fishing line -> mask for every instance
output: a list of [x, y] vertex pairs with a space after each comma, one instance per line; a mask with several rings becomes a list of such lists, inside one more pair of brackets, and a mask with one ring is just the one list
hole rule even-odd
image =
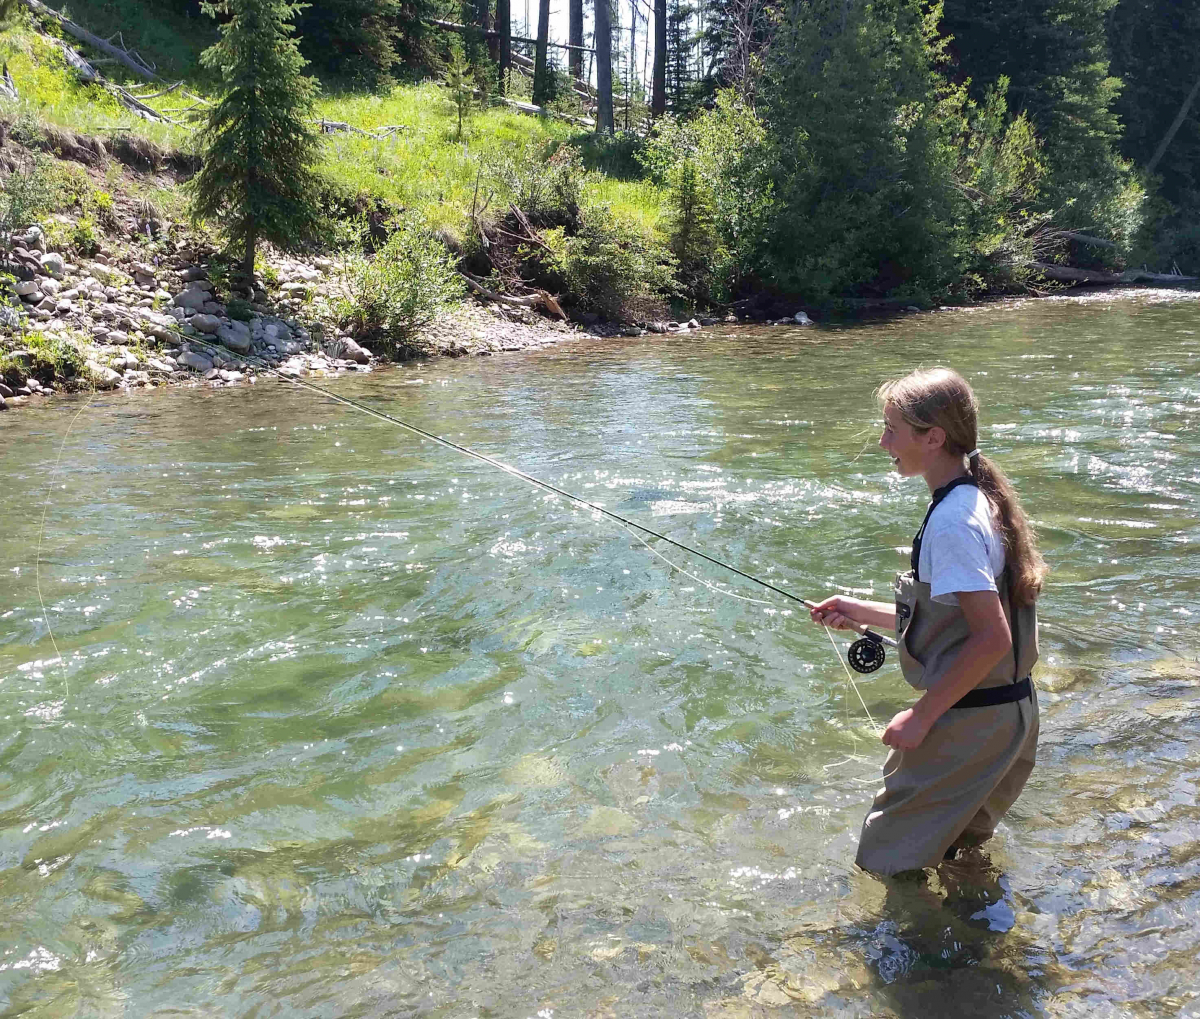
[[[264, 370], [301, 388], [315, 392], [329, 399], [405, 429], [424, 438], [473, 458], [546, 491], [550, 492], [620, 523], [654, 537], [810, 609], [815, 608], [816, 604], [693, 547], [638, 522], [576, 495], [494, 458], [350, 398], [338, 395], [306, 381], [281, 372], [267, 361], [254, 355], [238, 355]], [[853, 627], [861, 636], [850, 645], [848, 653], [849, 664], [860, 673], [874, 672], [884, 664], [884, 645], [896, 646], [896, 641], [860, 624]], [[215, 352], [222, 349], [207, 341], [189, 337], [188, 342]]]
[[43, 598], [40, 582], [40, 557], [45, 527], [45, 522], [53, 486], [54, 477], [60, 465], [66, 443], [77, 419], [95, 398], [96, 391], [93, 387], [92, 393], [87, 402], [81, 406], [72, 419], [60, 445], [59, 452], [47, 484], [47, 492], [40, 523], [35, 564], [35, 585], [45, 624], [56, 656], [63, 670], [64, 682], [64, 705], [69, 698], [69, 674], [64, 660], [56, 642]]

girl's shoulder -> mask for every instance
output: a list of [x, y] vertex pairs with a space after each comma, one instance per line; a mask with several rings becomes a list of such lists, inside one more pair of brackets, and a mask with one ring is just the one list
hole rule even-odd
[[960, 485], [948, 493], [930, 517], [929, 528], [938, 531], [963, 527], [980, 530], [989, 535], [998, 533], [998, 522], [994, 508], [983, 492], [976, 485]]

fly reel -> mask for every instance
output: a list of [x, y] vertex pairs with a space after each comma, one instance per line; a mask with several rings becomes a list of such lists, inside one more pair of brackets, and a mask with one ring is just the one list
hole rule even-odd
[[884, 644], [881, 638], [875, 634], [870, 632], [851, 643], [847, 655], [850, 666], [857, 672], [861, 674], [870, 674], [880, 669], [885, 664], [885, 651]]

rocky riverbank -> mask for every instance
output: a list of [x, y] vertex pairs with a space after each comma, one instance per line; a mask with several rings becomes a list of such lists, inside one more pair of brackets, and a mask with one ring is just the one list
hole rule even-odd
[[[272, 258], [264, 274], [271, 281], [250, 300], [222, 300], [203, 247], [183, 241], [161, 245], [165, 250], [151, 256], [131, 245], [114, 245], [89, 257], [75, 258], [46, 249], [44, 230], [35, 226], [12, 237], [8, 301], [0, 304], [0, 410], [65, 391], [128, 389], [182, 384], [224, 386], [251, 383], [265, 370], [292, 377], [371, 369], [381, 361], [333, 320], [330, 298], [340, 287], [339, 264], [331, 259]], [[544, 318], [531, 310], [467, 301], [449, 308], [410, 342], [403, 357], [490, 355], [541, 348], [575, 338], [681, 332], [701, 327], [701, 321], [647, 323], [643, 326], [561, 322]]]

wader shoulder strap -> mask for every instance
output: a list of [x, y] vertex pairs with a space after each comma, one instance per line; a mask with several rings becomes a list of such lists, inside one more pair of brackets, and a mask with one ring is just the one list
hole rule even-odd
[[975, 479], [969, 475], [956, 478], [947, 484], [935, 490], [923, 522], [913, 541], [910, 563], [914, 579], [919, 582], [919, 563], [922, 540], [926, 527], [933, 512], [952, 490], [963, 485], [977, 486]]

